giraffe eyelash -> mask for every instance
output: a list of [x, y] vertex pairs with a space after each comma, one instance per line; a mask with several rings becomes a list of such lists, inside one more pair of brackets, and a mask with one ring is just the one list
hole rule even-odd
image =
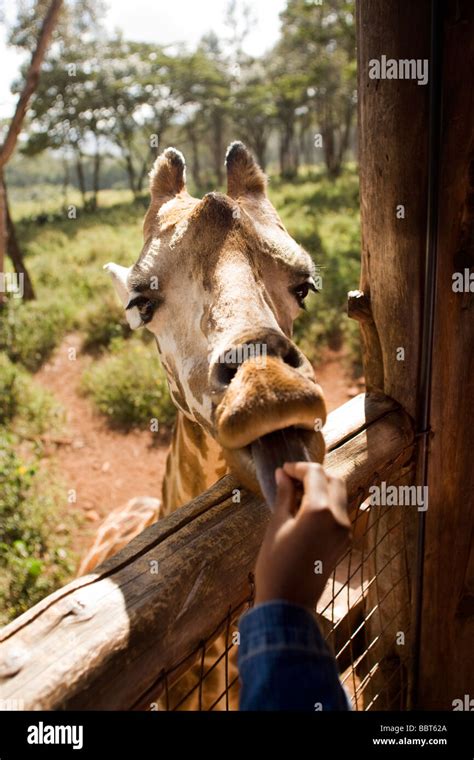
[[125, 308], [128, 310], [136, 307], [138, 310], [143, 324], [146, 324], [150, 322], [159, 304], [159, 302], [151, 300], [145, 296], [139, 295], [131, 299]]
[[319, 292], [312, 278], [310, 278], [301, 283], [297, 287], [292, 288], [291, 292], [296, 299], [301, 309], [306, 309], [305, 300], [310, 290], [316, 293]]

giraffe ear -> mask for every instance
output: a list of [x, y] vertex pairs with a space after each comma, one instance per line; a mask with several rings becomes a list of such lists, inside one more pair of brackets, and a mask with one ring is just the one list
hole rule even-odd
[[143, 324], [139, 309], [135, 306], [129, 309], [126, 308], [135, 294], [131, 291], [128, 285], [128, 278], [131, 271], [132, 267], [128, 268], [114, 263], [108, 263], [103, 267], [112, 277], [113, 284], [125, 310], [125, 315], [128, 323], [131, 329], [136, 329]]
[[225, 163], [227, 170], [227, 194], [233, 198], [248, 194], [259, 195], [266, 195], [266, 176], [248, 149], [242, 142], [237, 141], [230, 144], [227, 151]]
[[169, 146], [163, 153], [158, 156], [150, 173], [150, 188], [152, 204], [156, 212], [161, 205], [186, 189], [186, 172], [185, 159], [181, 152]]

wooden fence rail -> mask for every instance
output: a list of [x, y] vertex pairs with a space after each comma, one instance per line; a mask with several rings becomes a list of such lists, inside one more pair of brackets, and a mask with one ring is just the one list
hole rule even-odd
[[[246, 608], [251, 590], [249, 580], [268, 517], [267, 507], [256, 497], [242, 490], [239, 503], [235, 503], [238, 484], [228, 475], [201, 496], [149, 528], [91, 574], [77, 579], [49, 596], [4, 628], [0, 634], [0, 700], [14, 700], [20, 709], [128, 709], [144, 707], [158, 697], [163, 688], [162, 672], [171, 673], [171, 682], [188, 669], [200, 642], [216, 635], [229, 617]], [[410, 417], [393, 401], [383, 396], [362, 394], [330, 414], [324, 433], [328, 449], [325, 465], [330, 472], [346, 479], [351, 508], [356, 508], [372, 484], [395, 477], [413, 459], [414, 441]]]

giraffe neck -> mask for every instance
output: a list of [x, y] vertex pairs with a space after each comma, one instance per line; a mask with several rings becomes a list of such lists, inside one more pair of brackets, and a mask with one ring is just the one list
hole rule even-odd
[[197, 423], [191, 421], [180, 412], [178, 412], [166, 465], [166, 471], [163, 483], [163, 516], [169, 514], [179, 507], [196, 497], [212, 485], [227, 472], [227, 466], [220, 447], [214, 439]]

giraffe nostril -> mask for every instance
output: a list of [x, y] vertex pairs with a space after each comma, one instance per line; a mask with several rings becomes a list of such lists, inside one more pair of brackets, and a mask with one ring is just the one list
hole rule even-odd
[[282, 362], [295, 369], [301, 368], [305, 362], [304, 357], [294, 344], [284, 337], [279, 335], [271, 336], [267, 340], [250, 341], [237, 344], [221, 354], [213, 369], [213, 378], [218, 391], [228, 387], [242, 364], [250, 359], [257, 360], [260, 366], [265, 367], [267, 355], [279, 358]]
[[296, 369], [303, 365], [302, 356], [296, 347], [290, 344], [286, 353], [282, 357], [283, 361], [288, 365]]
[[227, 386], [230, 384], [236, 373], [239, 365], [234, 365], [223, 363], [217, 363], [215, 371], [215, 377], [218, 383], [222, 386]]

